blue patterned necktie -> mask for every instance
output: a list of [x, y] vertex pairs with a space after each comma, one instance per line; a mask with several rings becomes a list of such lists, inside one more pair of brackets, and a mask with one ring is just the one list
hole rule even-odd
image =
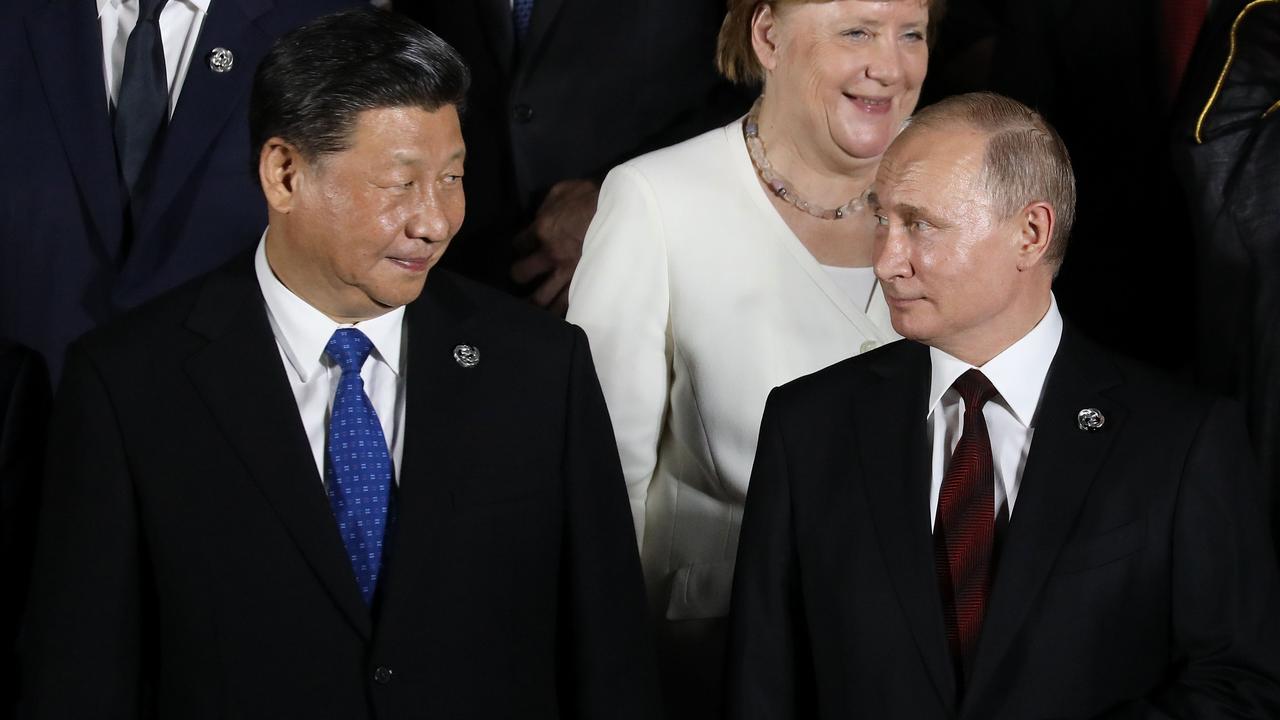
[[379, 574], [392, 494], [393, 470], [386, 440], [372, 402], [364, 390], [361, 369], [372, 348], [372, 343], [360, 330], [344, 327], [335, 332], [326, 346], [326, 353], [343, 371], [334, 400], [328, 431], [326, 473], [329, 500], [366, 605], [371, 603]]
[[534, 2], [534, 0], [513, 0], [512, 5], [513, 20], [517, 38], [522, 39], [526, 36], [530, 25]]

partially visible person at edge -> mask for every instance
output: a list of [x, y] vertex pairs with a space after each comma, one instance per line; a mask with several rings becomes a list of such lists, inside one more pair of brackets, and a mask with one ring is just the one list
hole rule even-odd
[[607, 176], [570, 295], [569, 319], [587, 331], [617, 437], [649, 594], [659, 628], [660, 659], [669, 718], [718, 718], [725, 628], [740, 519], [766, 395], [777, 385], [895, 339], [871, 264], [874, 222], [863, 201], [884, 151], [915, 107], [927, 67], [930, 29], [940, 10], [938, 0], [731, 0], [721, 31], [717, 59], [721, 72], [738, 83], [760, 83], [764, 90], [746, 117], [680, 144], [624, 163]]

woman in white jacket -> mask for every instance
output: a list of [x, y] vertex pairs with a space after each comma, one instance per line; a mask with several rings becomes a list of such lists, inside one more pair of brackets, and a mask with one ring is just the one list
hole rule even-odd
[[741, 516], [766, 396], [777, 385], [895, 339], [871, 266], [875, 222], [864, 201], [882, 154], [916, 105], [928, 58], [927, 38], [932, 0], [730, 0], [716, 61], [730, 80], [764, 83], [762, 96], [744, 120], [623, 164], [607, 175], [572, 286], [568, 319], [586, 329], [617, 437], [650, 595], [659, 624], [659, 647], [670, 718], [718, 718], [723, 639]]

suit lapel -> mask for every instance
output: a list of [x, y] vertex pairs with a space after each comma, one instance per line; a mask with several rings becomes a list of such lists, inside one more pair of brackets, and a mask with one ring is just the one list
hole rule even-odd
[[929, 453], [925, 432], [930, 369], [927, 347], [911, 343], [903, 347], [910, 353], [904, 362], [901, 354], [881, 353], [881, 363], [875, 369], [883, 381], [868, 390], [866, 398], [859, 398], [856, 412], [859, 464], [865, 469], [863, 486], [866, 490], [880, 544], [892, 581], [924, 662], [945, 706], [953, 707], [956, 694], [954, 673], [947, 649], [935, 574], [928, 507], [930, 482]]
[[27, 20], [28, 35], [41, 82], [78, 188], [107, 253], [118, 263], [122, 251], [123, 203], [120, 193], [111, 126], [103, 77], [101, 33], [90, 0], [49, 0], [42, 12], [32, 14]]
[[478, 0], [474, 4], [474, 9], [478, 16], [478, 24], [482, 30], [494, 55], [495, 61], [505, 78], [511, 75], [515, 46], [515, 38], [510, 0]]
[[485, 342], [468, 321], [472, 311], [471, 303], [460, 295], [447, 273], [436, 269], [428, 280], [423, 295], [406, 309], [408, 351], [407, 360], [404, 448], [397, 501], [397, 522], [381, 588], [379, 627], [405, 627], [396, 618], [421, 612], [421, 606], [414, 594], [438, 532], [446, 525], [452, 511], [450, 478], [466, 477], [465, 460], [455, 451], [468, 431], [449, 420], [464, 416], [467, 405], [476, 401], [474, 387], [484, 379], [484, 365], [463, 369], [454, 358], [454, 348], [463, 343], [485, 348]]
[[[244, 117], [232, 118], [233, 111], [241, 105], [240, 99], [249, 92], [255, 67], [271, 46], [272, 38], [256, 27], [252, 21], [272, 8], [272, 0], [213, 0], [201, 30], [181, 92], [158, 156], [152, 193], [147, 200], [137, 237], [148, 237], [176, 195], [183, 189], [196, 166], [206, 161], [205, 156], [213, 142], [229, 121], [246, 122]], [[234, 54], [233, 66], [228, 72], [218, 73], [209, 68], [208, 57], [214, 48], [226, 48]]]
[[[1011, 518], [988, 605], [965, 706], [974, 703], [986, 686], [997, 687], [995, 672], [1011, 642], [1037, 601], [1059, 552], [1069, 536], [1095, 478], [1125, 420], [1127, 411], [1103, 392], [1121, 382], [1117, 369], [1093, 346], [1067, 326], [1049, 374], [1017, 500]], [[1107, 419], [1104, 430], [1088, 433], [1078, 428], [1077, 415], [1084, 408], [1100, 408]]]
[[244, 261], [209, 278], [188, 322], [190, 328], [209, 339], [208, 345], [188, 360], [187, 372], [234, 450], [247, 466], [251, 480], [256, 483], [335, 602], [346, 613], [355, 628], [367, 638], [371, 636], [371, 617], [358, 589], [317, 470], [274, 339], [250, 262]]
[[532, 64], [537, 52], [552, 30], [564, 0], [534, 0], [533, 10], [528, 33], [517, 49], [517, 71], [522, 79], [530, 72]]

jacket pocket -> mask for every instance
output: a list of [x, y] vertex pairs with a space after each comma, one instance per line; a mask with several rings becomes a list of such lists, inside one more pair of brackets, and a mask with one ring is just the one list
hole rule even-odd
[[1144, 517], [1095, 536], [1074, 539], [1064, 546], [1055, 565], [1053, 575], [1061, 575], [1076, 573], [1109, 564], [1138, 552], [1145, 547], [1147, 525]]

